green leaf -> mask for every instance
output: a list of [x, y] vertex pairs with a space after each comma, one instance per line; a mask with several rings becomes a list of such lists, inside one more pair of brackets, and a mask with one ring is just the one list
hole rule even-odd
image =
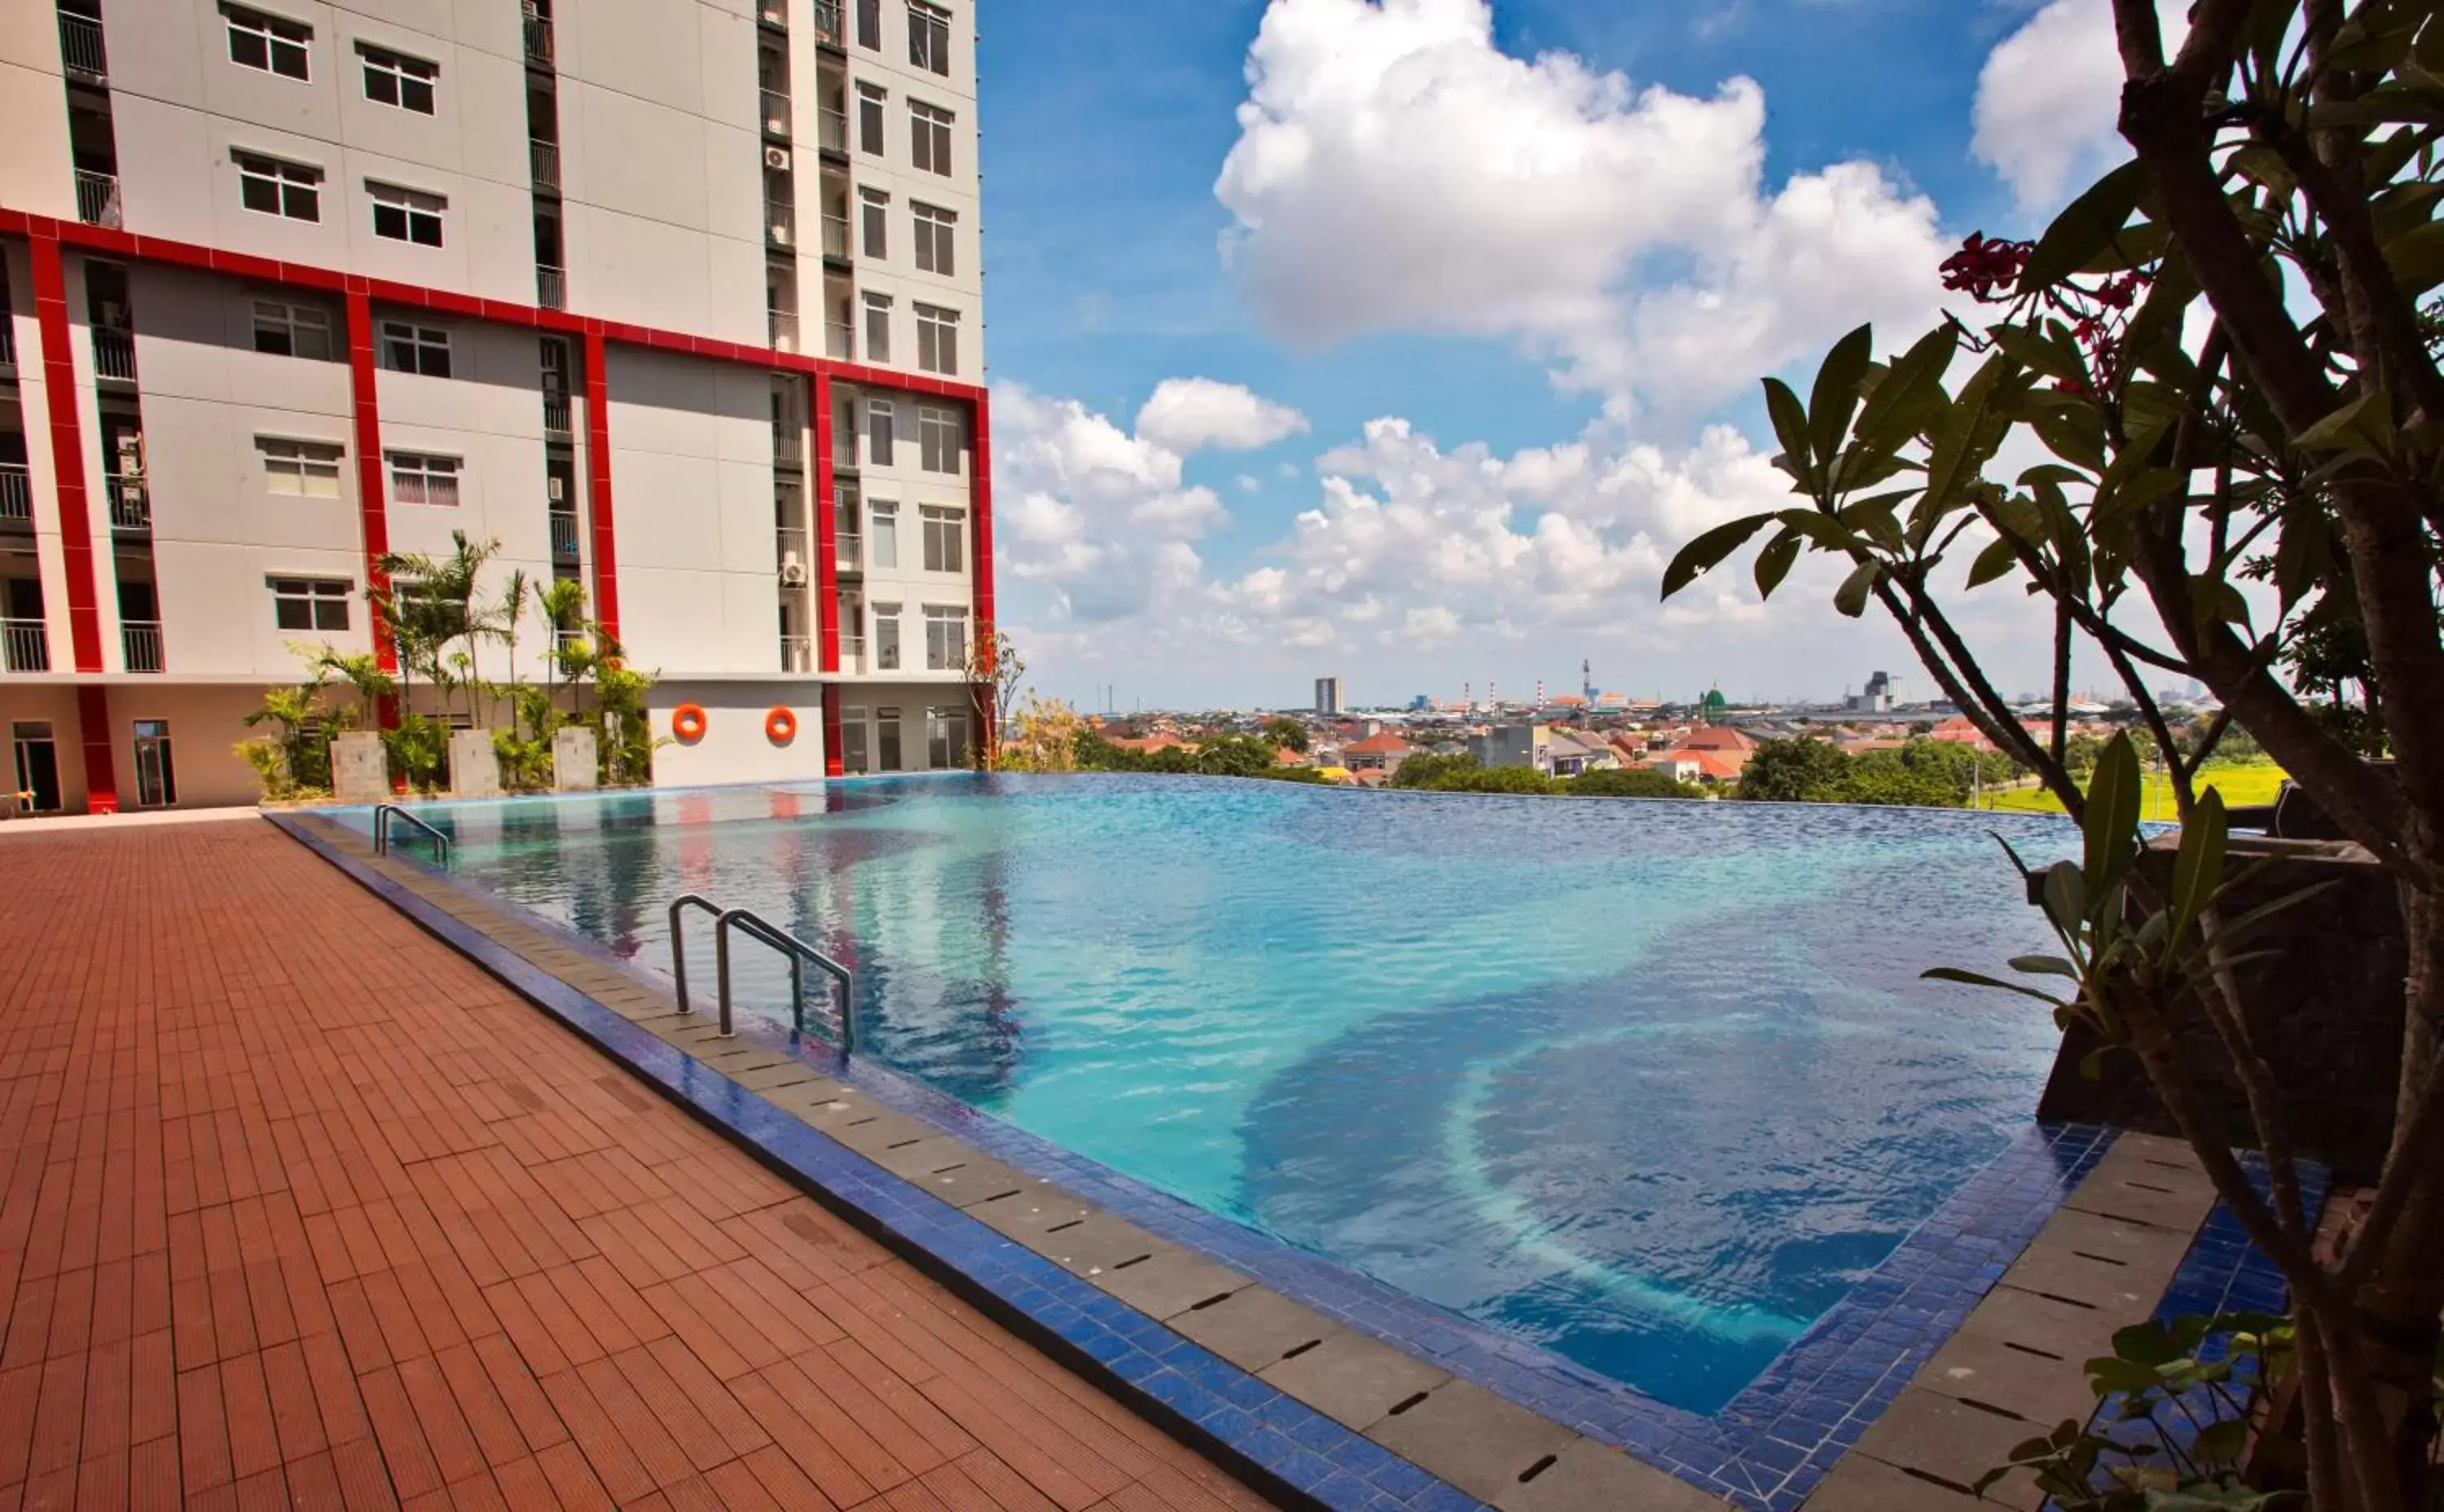
[[1856, 432], [1861, 446], [1879, 452], [1895, 452], [1922, 431], [1944, 402], [1940, 380], [1958, 348], [1958, 330], [1948, 322], [1922, 337], [1886, 369], [1875, 383], [1858, 421]]
[[1988, 420], [1998, 386], [2017, 366], [2008, 355], [1998, 350], [1974, 374], [1938, 423], [1929, 461], [1925, 497], [1927, 504], [1937, 508], [1949, 506], [1977, 474], [2001, 438], [1999, 433], [1988, 439]]
[[2042, 992], [2025, 986], [1957, 968], [1938, 967], [1928, 968], [1921, 973], [1922, 979], [1951, 982], [1961, 985], [2008, 991], [2056, 1006], [2062, 1005], [2057, 1000]]
[[1705, 531], [1682, 548], [1663, 574], [1660, 598], [1669, 599], [1706, 572], [1712, 570], [1776, 517], [1769, 512], [1732, 521]]
[[1803, 536], [1787, 526], [1759, 552], [1754, 567], [1754, 580], [1760, 598], [1768, 598], [1788, 574], [1803, 546]]
[[1847, 618], [1858, 618], [1863, 614], [1869, 597], [1882, 571], [1881, 563], [1872, 559], [1859, 563], [1837, 590], [1834, 601], [1837, 611]]
[[2061, 976], [2076, 982], [2082, 980], [2081, 974], [2073, 964], [2060, 957], [2041, 955], [2024, 955], [2011, 958], [2009, 964], [2013, 969], [2031, 974], [2047, 974]]
[[1829, 461], [1840, 452], [1861, 400], [1861, 387], [1873, 360], [1873, 329], [1871, 324], [1860, 326], [1839, 341], [1819, 369], [1808, 405], [1808, 436], [1814, 456]]
[[2171, 940], [2176, 946], [2221, 887], [2228, 835], [2226, 809], [2219, 790], [2210, 787], [2201, 797], [2181, 832], [2179, 849], [2176, 858], [2172, 904]]
[[2376, 388], [2346, 403], [2306, 428], [2293, 438], [2294, 445], [2305, 451], [2345, 451], [2390, 452], [2394, 435], [2389, 398], [2381, 388]]
[[1815, 491], [1810, 477], [1814, 468], [1805, 411], [1794, 392], [1778, 378], [1768, 378], [1764, 380], [1768, 413], [1778, 440], [1802, 484], [1804, 491]]
[[2107, 249], [2137, 209], [2147, 181], [2143, 171], [2135, 159], [2108, 173], [2064, 210], [2043, 234], [2023, 270], [2017, 291], [2024, 296], [2056, 285]]
[[2206, 1465], [2220, 1466], [2235, 1464], [2246, 1450], [2248, 1444], [2248, 1423], [2242, 1419], [2230, 1419], [2211, 1425], [2199, 1432], [2193, 1444], [2191, 1451], [2193, 1459]]
[[2019, 564], [2013, 542], [2007, 539], [1998, 539], [1983, 549], [1973, 562], [1965, 585], [1972, 590], [2002, 578]]
[[2083, 880], [2091, 894], [2101, 894], [2123, 876], [2138, 848], [2137, 825], [2142, 798], [2140, 770], [2135, 747], [2126, 731], [2117, 734], [2098, 756], [2089, 789], [2083, 825]]
[[2047, 869], [2043, 889], [2045, 910], [2050, 921], [2062, 931], [2076, 931], [2086, 918], [2087, 888], [2080, 867], [2068, 861], [2060, 861]]
[[[2190, 1352], [2162, 1321], [2150, 1320], [2121, 1328], [2112, 1336], [2114, 1355], [2110, 1359], [2160, 1369], [2185, 1356]], [[2091, 1373], [2109, 1361], [2092, 1358], [2087, 1365]]]

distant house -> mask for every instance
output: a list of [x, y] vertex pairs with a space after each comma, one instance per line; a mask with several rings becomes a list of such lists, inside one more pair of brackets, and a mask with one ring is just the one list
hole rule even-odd
[[1737, 728], [1726, 726], [1710, 725], [1694, 728], [1676, 743], [1676, 748], [1720, 751], [1739, 754], [1744, 764], [1746, 754], [1754, 750], [1760, 743], [1755, 738]]
[[1494, 726], [1484, 734], [1471, 738], [1470, 750], [1483, 767], [1526, 766], [1540, 772], [1551, 773], [1551, 728], [1541, 724]]
[[1547, 772], [1556, 777], [1576, 777], [1586, 771], [1615, 766], [1619, 764], [1609, 745], [1587, 735], [1566, 730], [1556, 730], [1551, 733], [1547, 746]]
[[1935, 741], [1965, 745], [1981, 751], [1994, 750], [1993, 743], [1971, 721], [1964, 717], [1955, 716], [1936, 725], [1931, 732], [1930, 738]]
[[1151, 753], [1168, 748], [1182, 747], [1194, 748], [1194, 744], [1170, 733], [1158, 732], [1146, 737], [1108, 737], [1106, 743], [1118, 748], [1145, 753]]
[[1716, 784], [1736, 784], [1741, 778], [1746, 763], [1746, 753], [1734, 754], [1724, 750], [1685, 746], [1650, 756], [1645, 765], [1648, 769], [1663, 772], [1677, 781]]
[[1381, 731], [1343, 745], [1341, 749], [1342, 762], [1354, 773], [1379, 772], [1387, 777], [1395, 772], [1412, 752], [1412, 747], [1400, 737], [1388, 731]]

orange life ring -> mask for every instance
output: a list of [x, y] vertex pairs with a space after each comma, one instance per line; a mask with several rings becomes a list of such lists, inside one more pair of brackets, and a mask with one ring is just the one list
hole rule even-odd
[[688, 703], [676, 707], [672, 715], [672, 728], [675, 736], [682, 742], [693, 743], [702, 738], [707, 729], [707, 717], [704, 710], [698, 705]]
[[765, 724], [767, 737], [776, 745], [786, 745], [793, 742], [797, 729], [797, 724], [794, 714], [785, 707], [776, 706], [768, 711]]

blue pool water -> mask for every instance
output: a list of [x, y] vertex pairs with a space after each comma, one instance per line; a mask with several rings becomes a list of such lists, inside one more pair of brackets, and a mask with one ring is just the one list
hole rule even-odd
[[[1120, 1171], [1692, 1411], [1717, 1410], [2027, 1123], [2049, 1061], [2054, 1030], [2033, 1004], [1918, 980], [1931, 964], [1990, 968], [2046, 938], [1990, 832], [2000, 829], [2032, 859], [2070, 854], [2077, 837], [2059, 820], [1861, 808], [1451, 797], [1176, 778], [990, 776], [457, 805], [434, 812], [455, 839], [461, 876], [666, 972], [666, 903], [685, 890], [756, 909], [858, 967], [861, 1048], [944, 1093]], [[740, 953], [742, 994], [785, 1020], [785, 974], [758, 952]]]

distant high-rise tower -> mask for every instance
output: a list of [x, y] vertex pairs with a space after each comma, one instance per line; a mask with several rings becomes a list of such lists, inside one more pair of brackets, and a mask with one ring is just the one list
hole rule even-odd
[[1591, 661], [1583, 658], [1582, 671], [1582, 693], [1591, 707], [1595, 703], [1598, 695], [1596, 688], [1592, 681]]
[[1546, 683], [1540, 678], [1535, 685], [1535, 706], [1539, 708], [1544, 707], [1546, 701]]
[[1343, 696], [1340, 678], [1336, 676], [1318, 677], [1314, 684], [1314, 709], [1317, 713], [1327, 716], [1337, 716], [1343, 711]]

